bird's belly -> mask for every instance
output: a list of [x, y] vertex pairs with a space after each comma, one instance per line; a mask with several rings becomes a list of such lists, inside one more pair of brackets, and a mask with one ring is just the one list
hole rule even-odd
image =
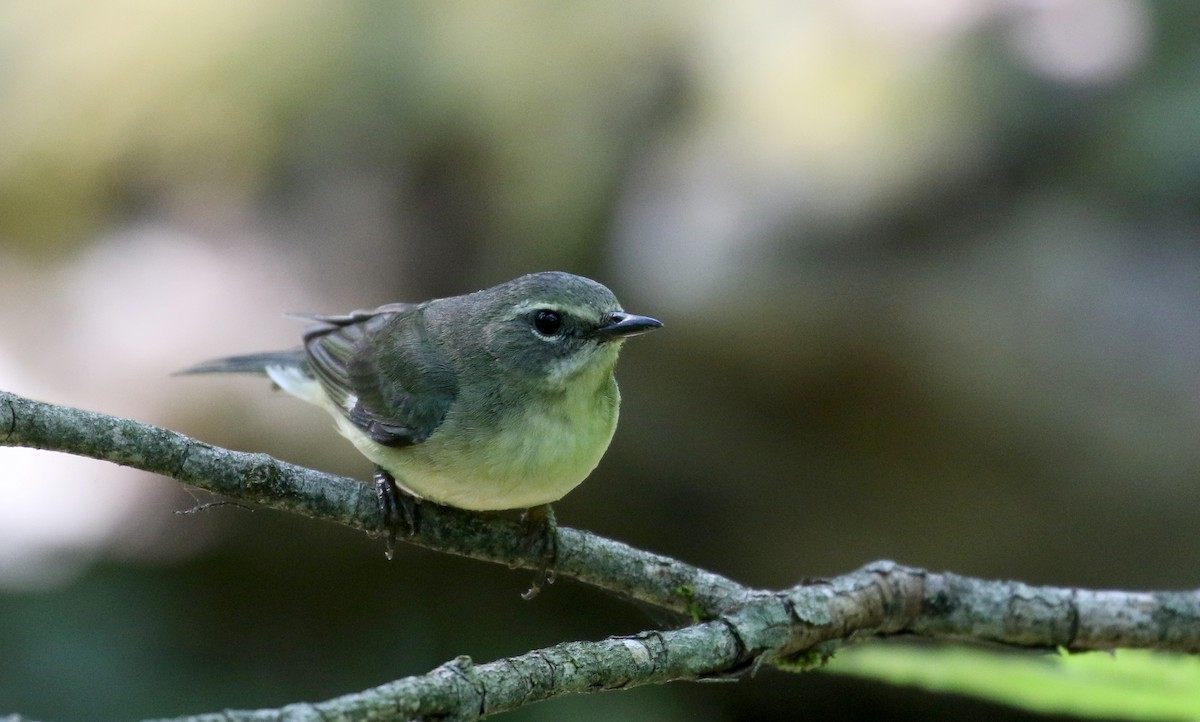
[[530, 411], [490, 432], [465, 427], [458, 419], [451, 419], [426, 441], [409, 447], [391, 448], [375, 444], [360, 433], [344, 433], [368, 458], [393, 474], [398, 484], [419, 497], [455, 507], [474, 510], [496, 510], [526, 508], [557, 501], [585, 479], [598, 464], [612, 438], [617, 419], [617, 403], [601, 403], [581, 413]]

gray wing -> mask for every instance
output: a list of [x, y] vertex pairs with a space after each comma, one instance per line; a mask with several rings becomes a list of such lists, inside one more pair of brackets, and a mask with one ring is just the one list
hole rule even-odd
[[348, 420], [383, 446], [400, 447], [423, 442], [439, 427], [457, 395], [456, 377], [452, 369], [443, 362], [439, 347], [428, 335], [423, 323], [423, 309], [421, 305], [392, 304], [376, 308], [338, 316], [305, 316], [316, 323], [305, 331], [304, 344], [311, 372]]

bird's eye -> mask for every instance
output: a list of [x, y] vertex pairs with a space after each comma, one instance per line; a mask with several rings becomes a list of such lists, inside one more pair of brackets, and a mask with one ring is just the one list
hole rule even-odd
[[562, 328], [562, 317], [558, 312], [547, 309], [541, 309], [536, 312], [534, 316], [533, 323], [535, 330], [540, 334], [544, 336], [553, 336], [559, 333]]

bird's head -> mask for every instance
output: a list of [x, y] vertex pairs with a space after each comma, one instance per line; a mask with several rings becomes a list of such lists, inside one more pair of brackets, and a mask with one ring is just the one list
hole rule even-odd
[[516, 378], [551, 389], [560, 389], [587, 376], [608, 377], [615, 363], [623, 340], [658, 328], [663, 324], [654, 319], [625, 312], [611, 291], [596, 281], [564, 272], [544, 272], [526, 275], [495, 287], [465, 296], [460, 312], [474, 315], [472, 322], [460, 326], [477, 328], [481, 336], [475, 341], [481, 344], [494, 364]]

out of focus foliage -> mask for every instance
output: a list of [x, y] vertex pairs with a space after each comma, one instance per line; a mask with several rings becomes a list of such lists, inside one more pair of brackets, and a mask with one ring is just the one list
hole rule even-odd
[[1143, 650], [1120, 650], [1114, 653], [1094, 652], [1080, 654], [1008, 653], [953, 646], [934, 649], [883, 645], [857, 648], [837, 656], [827, 669], [831, 672], [863, 676], [945, 692], [955, 692], [1000, 700], [1036, 711], [1064, 713], [1083, 718], [1142, 720], [1175, 720], [1195, 718], [1200, 711], [1200, 659], [1190, 655], [1156, 653]]
[[[284, 311], [333, 311], [472, 290], [530, 271], [560, 267], [607, 282], [631, 310], [663, 318], [667, 329], [627, 349], [619, 370], [625, 402], [616, 441], [594, 477], [557, 506], [560, 519], [766, 587], [848, 570], [875, 558], [1036, 583], [1127, 588], [1196, 587], [1192, 556], [1200, 541], [1200, 203], [1200, 54], [1193, 3], [1137, 0], [753, 2], [381, 2], [377, 0], [172, 3], [62, 1], [0, 4], [0, 387], [24, 394], [165, 424], [208, 440], [364, 478], [370, 470], [320, 415], [252, 380], [169, 378], [170, 372], [205, 358], [297, 343]], [[138, 717], [322, 698], [426, 670], [459, 653], [488, 659], [567, 639], [631, 632], [660, 622], [565, 582], [523, 604], [524, 575], [413, 551], [385, 564], [377, 542], [279, 515], [222, 509], [180, 518], [193, 499], [168, 481], [36, 452], [0, 450], [0, 710], [59, 720]], [[845, 716], [1014, 718], [1009, 710], [818, 675], [765, 675], [738, 685], [671, 687], [545, 704], [513, 718], [793, 719], [797, 710]]]

